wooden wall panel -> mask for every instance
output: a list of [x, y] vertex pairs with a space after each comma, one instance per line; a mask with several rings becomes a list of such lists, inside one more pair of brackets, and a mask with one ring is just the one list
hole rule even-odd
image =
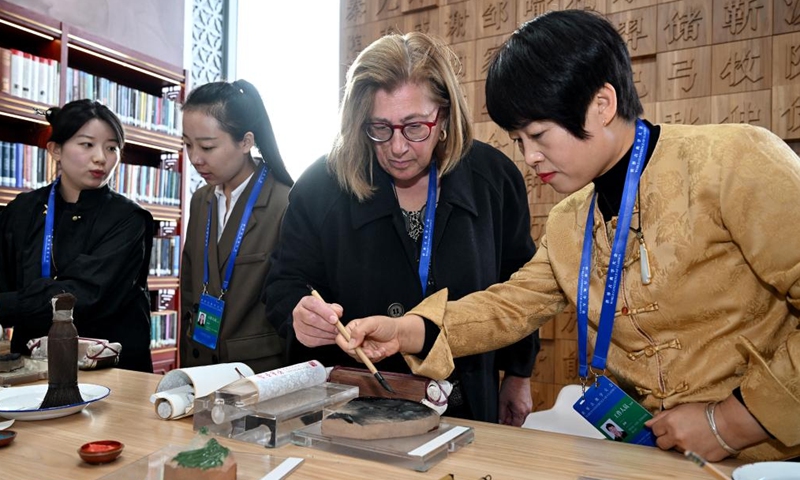
[[[694, 124], [719, 123], [750, 123], [768, 128], [784, 139], [795, 151], [800, 152], [800, 0], [390, 0], [341, 0], [341, 46], [342, 82], [347, 67], [361, 50], [380, 35], [389, 31], [420, 31], [438, 36], [452, 47], [462, 64], [460, 78], [475, 125], [475, 137], [490, 144], [507, 154], [523, 173], [531, 215], [531, 234], [538, 244], [545, 232], [548, 213], [552, 207], [564, 197], [542, 183], [525, 164], [521, 154], [503, 131], [492, 122], [485, 110], [485, 81], [488, 62], [493, 53], [519, 24], [550, 10], [578, 8], [593, 10], [606, 15], [626, 40], [631, 53], [635, 85], [642, 100], [646, 118], [657, 123]], [[550, 408], [563, 385], [578, 382], [574, 309], [555, 317], [541, 328], [542, 347], [531, 384], [535, 409]]]

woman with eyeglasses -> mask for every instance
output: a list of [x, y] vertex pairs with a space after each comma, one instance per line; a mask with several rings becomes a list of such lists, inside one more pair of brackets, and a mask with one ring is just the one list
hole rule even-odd
[[[330, 153], [309, 167], [294, 186], [265, 288], [266, 314], [281, 336], [287, 337], [290, 364], [315, 358], [327, 366], [360, 366], [335, 345], [337, 317], [346, 325], [350, 319], [379, 314], [397, 317], [432, 293], [445, 289], [457, 298], [506, 279], [534, 255], [525, 185], [519, 170], [503, 153], [474, 139], [466, 103], [457, 80], [455, 55], [442, 42], [420, 33], [384, 36], [362, 51], [349, 70], [341, 110], [341, 128]], [[493, 352], [457, 359], [446, 415], [520, 426], [531, 409], [530, 377], [538, 346], [538, 337], [529, 336], [515, 344]], [[380, 371], [409, 373], [408, 367], [399, 355], [378, 364]], [[308, 286], [314, 287], [325, 301], [310, 296]], [[500, 390], [499, 371], [505, 371]]]

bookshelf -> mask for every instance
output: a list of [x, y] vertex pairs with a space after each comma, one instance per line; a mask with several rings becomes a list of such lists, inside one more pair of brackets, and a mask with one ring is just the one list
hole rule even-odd
[[22, 192], [49, 184], [55, 176], [53, 163], [44, 150], [48, 129], [46, 119], [35, 112], [82, 97], [100, 101], [113, 110], [122, 120], [126, 135], [126, 144], [111, 187], [150, 210], [157, 224], [148, 283], [151, 292], [151, 349], [155, 371], [163, 373], [177, 366], [178, 301], [183, 179], [179, 105], [186, 88], [186, 73], [184, 69], [115, 44], [76, 27], [8, 2], [0, 0], [0, 210]]

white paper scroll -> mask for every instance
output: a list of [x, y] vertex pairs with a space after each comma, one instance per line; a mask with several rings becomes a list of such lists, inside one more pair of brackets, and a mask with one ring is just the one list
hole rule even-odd
[[150, 398], [151, 403], [155, 404], [156, 415], [163, 419], [176, 419], [185, 417], [193, 414], [194, 398], [206, 396], [238, 379], [243, 375], [250, 376], [254, 374], [253, 370], [243, 362], [228, 363], [177, 369], [167, 372], [156, 388], [156, 392]]

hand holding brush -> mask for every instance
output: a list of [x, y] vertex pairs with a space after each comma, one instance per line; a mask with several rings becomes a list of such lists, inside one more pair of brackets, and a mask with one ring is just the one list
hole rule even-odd
[[[391, 393], [396, 393], [366, 355], [360, 347], [356, 347], [355, 351], [359, 358], [365, 365], [384, 389]], [[337, 320], [336, 327], [344, 338], [349, 341], [350, 337], [349, 333], [341, 322]], [[323, 302], [324, 301], [320, 295], [312, 286], [308, 285], [311, 295]]]

